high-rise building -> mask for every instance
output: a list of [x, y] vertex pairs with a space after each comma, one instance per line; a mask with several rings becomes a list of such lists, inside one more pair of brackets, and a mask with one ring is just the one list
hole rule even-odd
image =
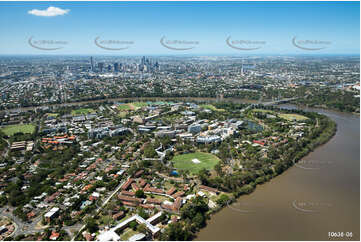
[[100, 63], [102, 62], [98, 63], [98, 67], [101, 73], [102, 71], [103, 73], [104, 63]]
[[111, 72], [112, 68], [113, 67], [109, 64], [107, 68], [108, 72]]
[[114, 63], [114, 72], [119, 72], [119, 64], [118, 63]]
[[144, 65], [146, 61], [146, 57], [144, 55], [141, 60], [141, 61], [140, 65], [143, 66]]
[[91, 70], [94, 71], [95, 66], [94, 68], [94, 62], [93, 57], [90, 57]]
[[154, 66], [154, 69], [158, 71], [160, 70], [160, 66], [158, 62], [157, 60]]

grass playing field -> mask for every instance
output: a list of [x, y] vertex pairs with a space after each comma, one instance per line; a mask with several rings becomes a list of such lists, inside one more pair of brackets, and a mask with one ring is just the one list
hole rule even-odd
[[297, 120], [295, 121], [300, 121], [307, 120], [308, 118], [302, 115], [296, 114], [279, 114], [279, 118], [280, 117], [290, 121]]
[[144, 107], [149, 105], [145, 102], [134, 102], [130, 104], [132, 104], [132, 105], [138, 108]]
[[118, 105], [118, 110], [122, 111], [131, 110], [135, 110], [148, 105], [146, 104], [148, 103], [142, 102], [134, 102], [132, 103], [126, 103]]
[[94, 109], [90, 108], [82, 108], [80, 109], [72, 110], [71, 114], [74, 115], [78, 115], [85, 114], [85, 115], [90, 113], [94, 113], [95, 112]]
[[54, 113], [48, 113], [47, 116], [50, 117], [56, 117], [60, 114]]
[[207, 153], [200, 152], [196, 152], [194, 153], [179, 155], [175, 156], [172, 161], [174, 165], [175, 168], [182, 170], [188, 170], [193, 174], [197, 174], [201, 169], [205, 168], [209, 170], [212, 170], [217, 163], [219, 162], [219, 158], [211, 154]]
[[209, 109], [213, 111], [215, 111], [222, 112], [226, 110], [222, 109], [219, 109], [214, 106], [210, 104], [204, 104], [199, 106], [203, 107], [201, 108]]
[[253, 112], [257, 112], [266, 113], [272, 114], [275, 112], [271, 110], [259, 109], [252, 109]]
[[130, 104], [121, 104], [117, 106], [117, 109], [121, 111], [129, 110], [132, 108], [128, 105]]
[[26, 133], [32, 134], [35, 130], [35, 126], [31, 124], [18, 124], [20, 125], [15, 125], [7, 126], [1, 129], [7, 136], [11, 136], [15, 134], [20, 132], [25, 134]]

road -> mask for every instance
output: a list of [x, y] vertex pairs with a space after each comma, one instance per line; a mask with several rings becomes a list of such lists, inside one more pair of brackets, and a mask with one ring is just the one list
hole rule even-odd
[[[34, 219], [33, 219], [31, 223], [28, 223], [23, 221], [12, 214], [12, 209], [6, 206], [6, 207], [1, 208], [0, 211], [1, 215], [10, 218], [15, 224], [15, 229], [13, 234], [11, 235], [14, 237], [21, 234], [31, 234], [42, 231], [42, 229], [37, 229], [35, 228], [37, 224], [41, 221], [42, 217], [41, 215], [40, 215]], [[6, 211], [6, 209], [9, 209], [9, 212]]]
[[[103, 208], [107, 205], [107, 204], [118, 191], [119, 193], [119, 191], [124, 183], [131, 177], [129, 176], [119, 185], [118, 185], [116, 189], [109, 196], [103, 203], [101, 207], [98, 207], [94, 215], [93, 216], [93, 217], [98, 214], [101, 210]], [[72, 239], [71, 241], [74, 241], [75, 239], [84, 228], [85, 230], [85, 225], [86, 227], [85, 223], [78, 231]]]
[[3, 155], [2, 156], [4, 160], [5, 160], [5, 159], [7, 156], [11, 146], [9, 141], [6, 139], [2, 139], [5, 140], [7, 143], [7, 147], [4, 149], [6, 149]]
[[[39, 222], [40, 222], [42, 218], [42, 214], [32, 220], [32, 222], [30, 223], [25, 222], [13, 215], [12, 210], [12, 209], [7, 206], [6, 206], [2, 208], [0, 208], [0, 214], [7, 217], [12, 220], [15, 225], [15, 229], [12, 235], [13, 239], [14, 238], [19, 235], [24, 234], [24, 235], [29, 234], [33, 234], [38, 232], [42, 232], [44, 230], [41, 228], [37, 229], [36, 227]], [[98, 207], [93, 217], [99, 213], [117, 193], [121, 188], [124, 183], [131, 177], [129, 175], [121, 184], [116, 187], [114, 191], [110, 194], [100, 207]], [[73, 233], [72, 231], [78, 231], [72, 239], [73, 242], [80, 232], [84, 229], [86, 225], [76, 224], [75, 225], [69, 226], [64, 226], [63, 228], [71, 237]], [[9, 209], [9, 211], [8, 212], [5, 210]]]

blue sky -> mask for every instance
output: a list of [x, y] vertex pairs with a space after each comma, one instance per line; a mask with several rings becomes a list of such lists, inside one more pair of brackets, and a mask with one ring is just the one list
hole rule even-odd
[[[0, 54], [86, 54], [132, 55], [195, 54], [238, 54], [242, 55], [263, 54], [359, 54], [360, 38], [360, 7], [359, 2], [100, 2], [56, 2], [0, 2]], [[106, 50], [95, 45], [94, 40], [97, 36], [100, 40], [125, 41], [132, 42], [125, 45], [105, 43], [101, 45], [113, 48], [129, 46], [124, 50]], [[168, 42], [168, 46], [179, 47], [194, 47], [188, 50], [179, 50], [169, 49], [160, 44], [160, 40], [163, 36], [165, 40], [192, 41], [188, 44], [174, 44]], [[28, 42], [30, 37], [38, 47], [40, 40], [54, 41], [62, 41], [60, 45], [56, 43], [39, 45], [43, 47], [63, 47], [57, 50], [41, 50], [30, 46]], [[56, 7], [60, 11], [69, 11], [56, 16], [37, 16], [28, 12], [44, 11], [51, 6]], [[239, 44], [232, 42], [233, 46], [244, 47], [258, 47], [254, 50], [241, 50], [228, 46], [225, 41], [229, 36], [231, 41], [253, 41], [253, 44]], [[299, 48], [292, 44], [293, 37], [298, 41], [304, 41], [303, 46], [310, 48], [324, 48], [320, 50], [307, 50]]]

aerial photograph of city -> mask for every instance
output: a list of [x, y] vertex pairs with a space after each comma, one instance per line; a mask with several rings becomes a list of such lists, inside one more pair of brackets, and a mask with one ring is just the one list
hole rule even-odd
[[354, 1], [121, 1], [0, 1], [0, 241], [295, 241], [360, 241], [360, 1]]

